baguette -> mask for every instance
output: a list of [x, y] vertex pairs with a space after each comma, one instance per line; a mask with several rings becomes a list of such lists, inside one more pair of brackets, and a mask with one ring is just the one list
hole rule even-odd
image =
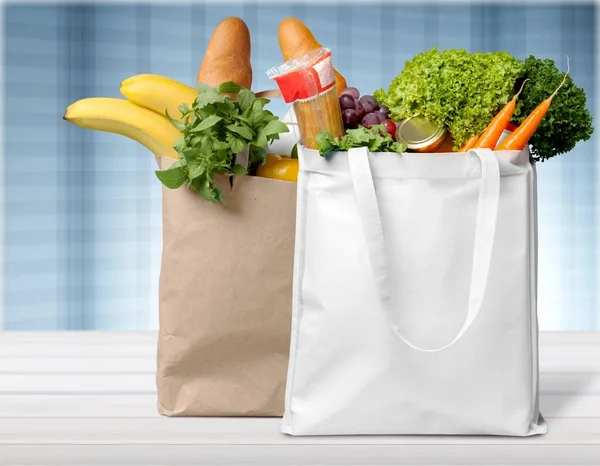
[[205, 83], [215, 88], [224, 82], [232, 81], [250, 90], [252, 83], [252, 70], [250, 62], [251, 51], [250, 34], [247, 26], [242, 19], [234, 17], [229, 17], [222, 21], [215, 29], [208, 44], [205, 55], [197, 76], [196, 82]]
[[[311, 51], [322, 47], [308, 28], [304, 23], [296, 18], [290, 17], [285, 19], [280, 23], [278, 31], [278, 39], [284, 62], [292, 59], [301, 57]], [[334, 68], [335, 78], [338, 96], [347, 86], [346, 79]]]

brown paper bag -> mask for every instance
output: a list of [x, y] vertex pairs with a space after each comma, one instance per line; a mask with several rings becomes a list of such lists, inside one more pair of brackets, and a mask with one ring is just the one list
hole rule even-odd
[[[163, 246], [160, 282], [160, 323], [157, 379], [159, 412], [169, 416], [282, 416], [290, 337], [296, 188], [295, 183], [250, 176], [235, 177], [233, 189], [224, 178], [218, 183], [223, 190], [225, 205], [206, 202], [198, 193], [182, 187], [175, 191], [163, 187]], [[168, 168], [174, 160], [160, 159], [161, 168]]]

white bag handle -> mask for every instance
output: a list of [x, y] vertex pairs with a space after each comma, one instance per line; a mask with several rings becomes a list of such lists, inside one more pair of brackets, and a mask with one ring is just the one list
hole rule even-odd
[[[384, 237], [376, 194], [369, 161], [369, 153], [367, 148], [350, 148], [348, 155], [350, 170], [359, 212], [365, 236], [369, 258], [378, 293], [388, 320], [394, 331], [403, 342], [413, 349], [424, 352], [437, 352], [452, 346], [466, 333], [478, 314], [484, 297], [490, 266], [498, 211], [500, 184], [500, 175], [498, 162], [493, 152], [488, 149], [471, 149], [468, 153], [477, 155], [481, 162], [481, 181], [476, 218], [475, 240], [468, 310], [463, 326], [453, 340], [441, 347], [430, 349], [422, 348], [408, 341], [395, 321], [393, 311], [393, 297], [387, 267]], [[457, 153], [456, 157], [464, 156]]]

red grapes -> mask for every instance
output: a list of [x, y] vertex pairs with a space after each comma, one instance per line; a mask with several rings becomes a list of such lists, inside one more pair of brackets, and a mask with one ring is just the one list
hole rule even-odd
[[372, 112], [367, 114], [363, 117], [361, 124], [366, 128], [370, 128], [375, 125], [380, 124], [380, 121], [381, 122], [379, 118], [375, 113]]
[[354, 97], [348, 94], [342, 94], [339, 98], [340, 108], [341, 106], [342, 111], [347, 109], [351, 109], [354, 110], [356, 105]]
[[353, 87], [348, 87], [342, 91], [342, 95], [347, 94], [351, 96], [356, 100], [358, 100], [360, 95], [360, 94], [357, 88]]
[[358, 118], [361, 119], [365, 114], [364, 108], [360, 102], [361, 101], [356, 100], [355, 103], [355, 109], [354, 109], [357, 114]]
[[391, 119], [386, 119], [381, 122], [381, 124], [385, 125], [387, 131], [395, 141], [396, 125]]
[[347, 109], [342, 112], [342, 120], [345, 128], [348, 129], [354, 129], [358, 128], [358, 117], [356, 111], [352, 109]]
[[388, 133], [395, 139], [396, 126], [394, 122], [389, 119], [390, 113], [389, 108], [384, 105], [380, 105], [374, 97], [369, 95], [360, 96], [358, 89], [354, 87], [349, 87], [344, 89], [339, 97], [339, 102], [342, 113], [342, 118], [345, 129], [356, 129], [360, 124], [366, 128], [370, 128], [374, 125], [380, 124], [385, 126]]

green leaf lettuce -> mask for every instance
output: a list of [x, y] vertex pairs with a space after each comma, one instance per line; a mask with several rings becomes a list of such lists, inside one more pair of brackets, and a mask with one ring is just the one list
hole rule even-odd
[[402, 143], [396, 142], [393, 139], [386, 131], [385, 126], [381, 125], [375, 125], [369, 129], [360, 126], [356, 129], [348, 130], [342, 138], [337, 138], [333, 136], [326, 130], [317, 135], [316, 140], [320, 154], [328, 160], [335, 151], [347, 151], [351, 148], [356, 147], [368, 147], [369, 151], [374, 152], [392, 152], [401, 153], [406, 150], [406, 146]]
[[397, 121], [414, 116], [422, 116], [439, 125], [447, 127], [453, 135], [456, 149], [461, 147], [470, 137], [483, 131], [499, 110], [511, 99], [515, 92], [515, 82], [524, 72], [523, 63], [505, 52], [482, 53], [478, 52], [471, 54], [463, 49], [452, 49], [439, 52], [437, 47], [416, 56], [406, 63], [404, 70], [393, 80], [387, 92], [380, 90], [373, 93], [376, 99], [390, 108], [393, 120]]

